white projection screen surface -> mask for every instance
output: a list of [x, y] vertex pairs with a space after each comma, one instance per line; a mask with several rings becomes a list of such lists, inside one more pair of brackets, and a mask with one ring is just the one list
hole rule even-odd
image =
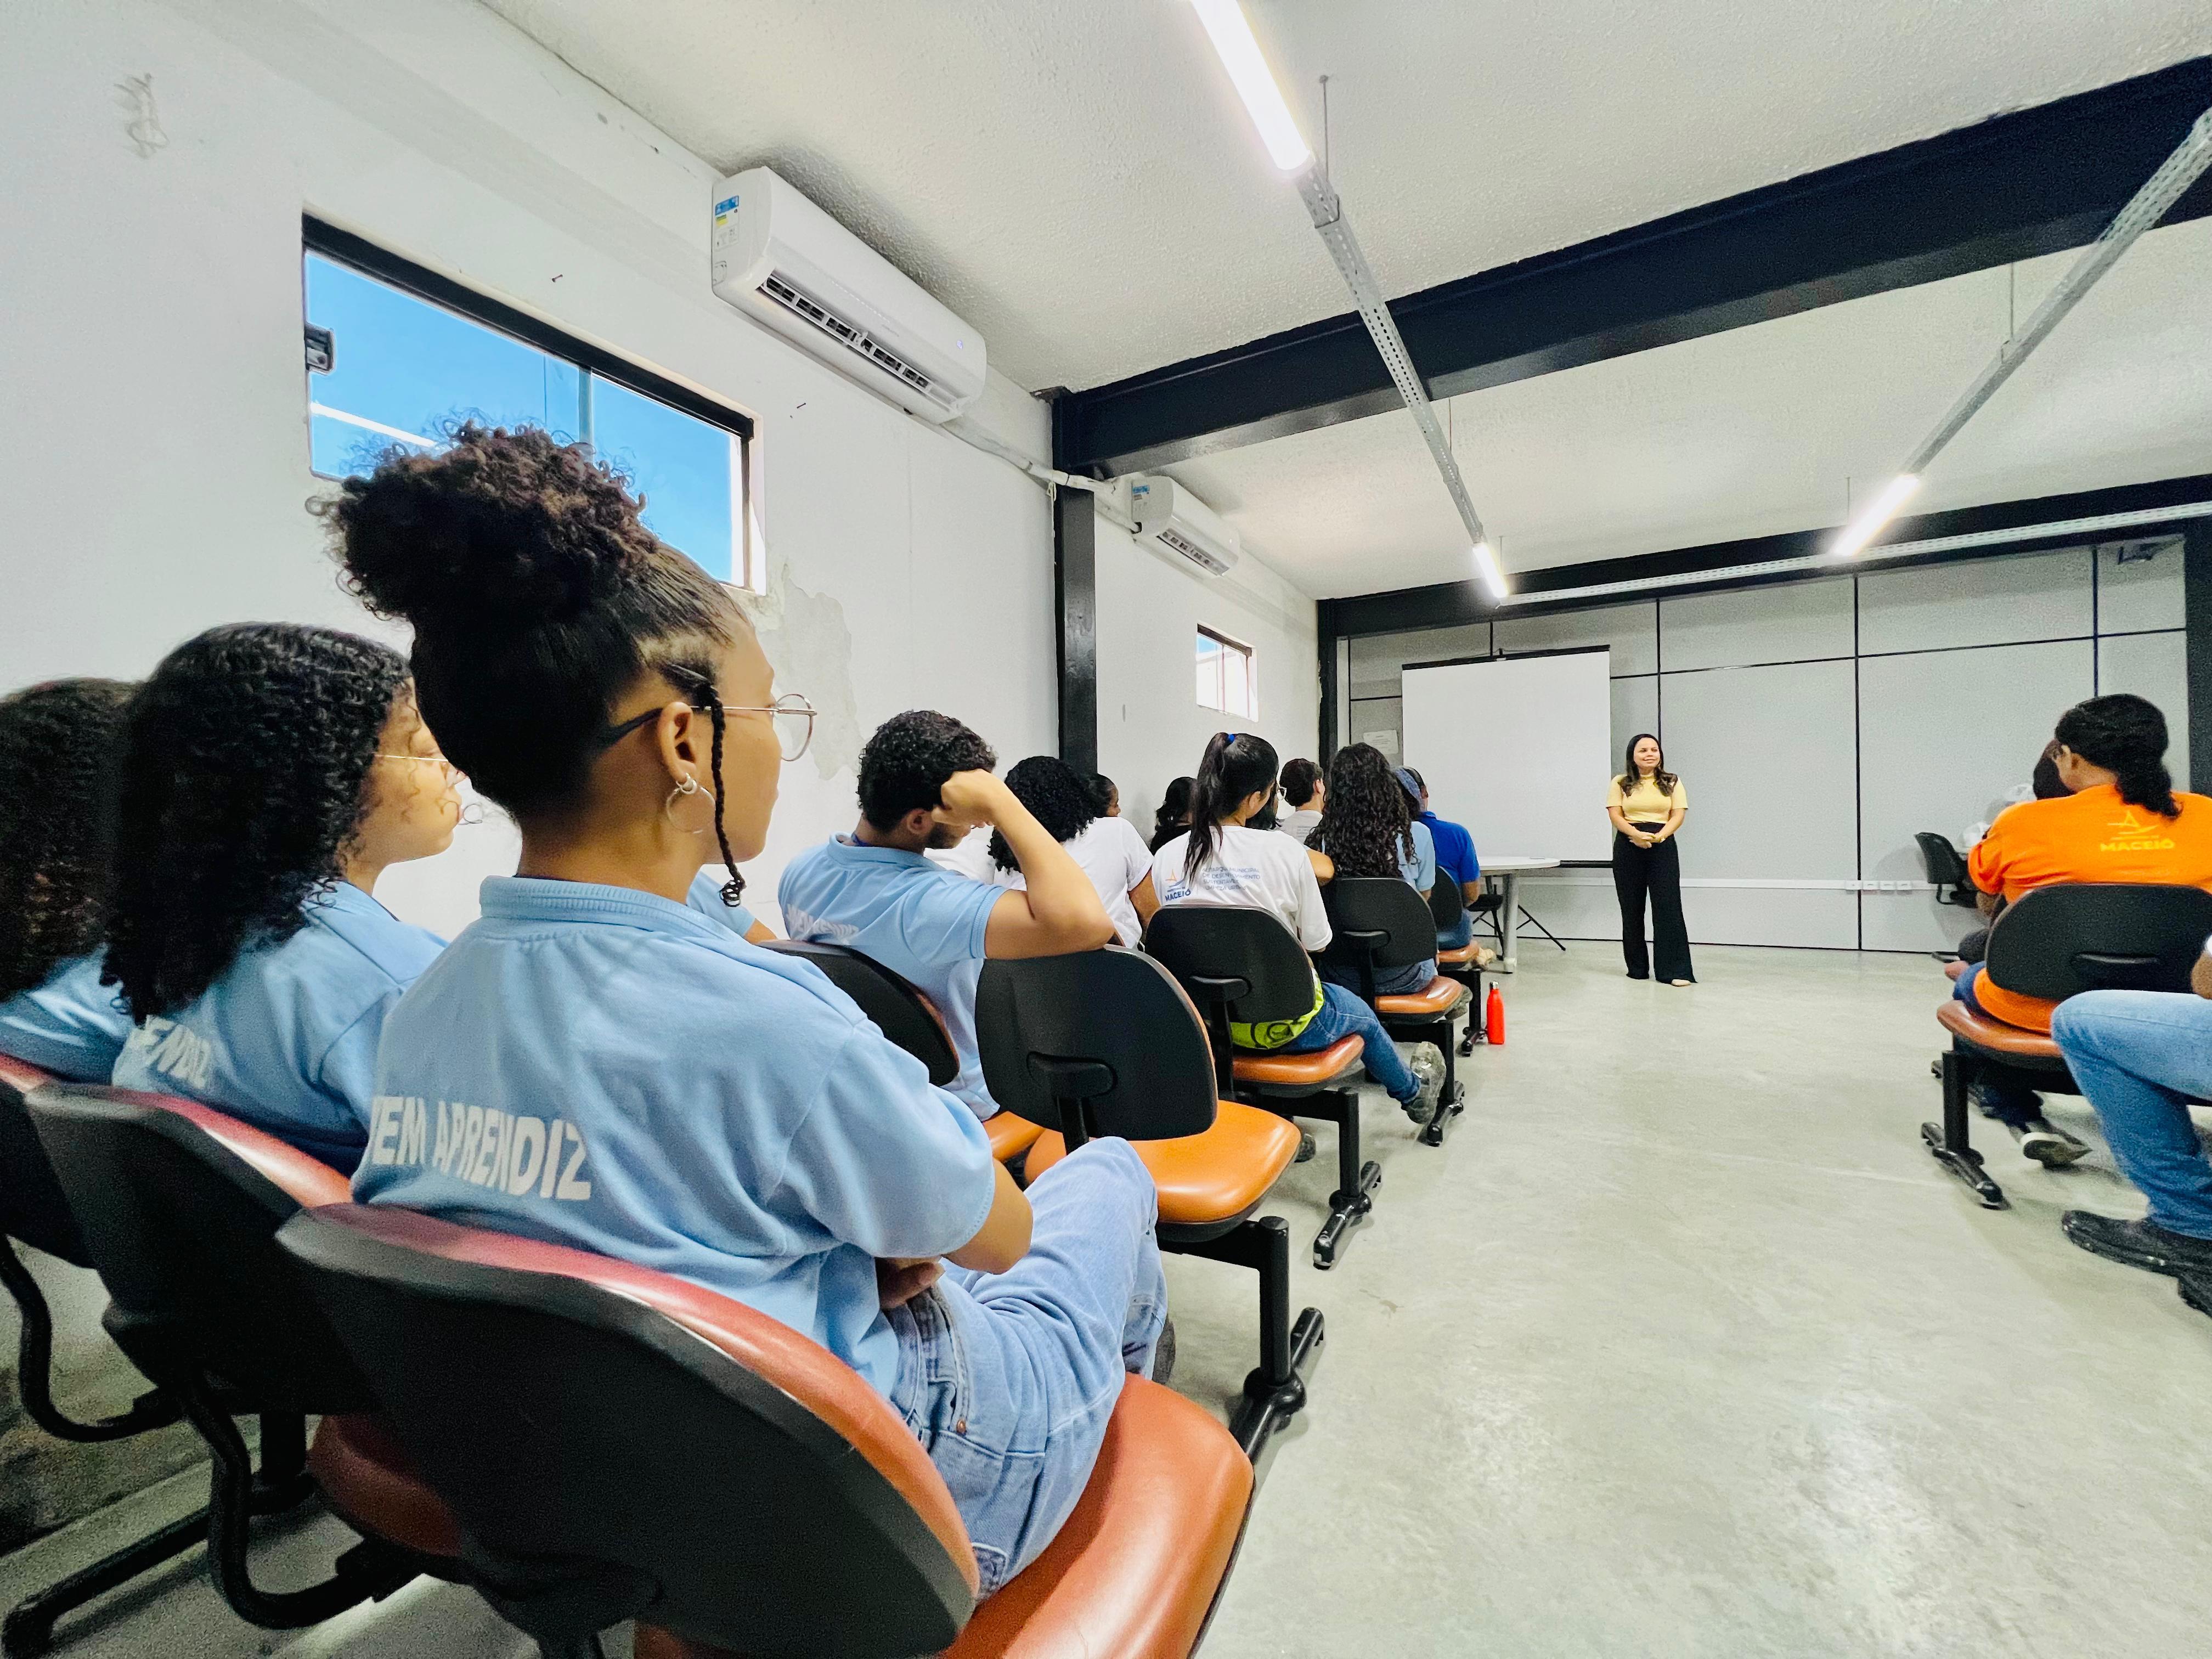
[[1433, 811], [1468, 828], [1481, 858], [1506, 855], [1596, 860], [1610, 858], [1611, 830], [1605, 807], [1608, 782], [1617, 766], [1612, 746], [1608, 650], [1595, 649], [1406, 669], [1402, 677], [1403, 763], [1419, 770], [1429, 787]]

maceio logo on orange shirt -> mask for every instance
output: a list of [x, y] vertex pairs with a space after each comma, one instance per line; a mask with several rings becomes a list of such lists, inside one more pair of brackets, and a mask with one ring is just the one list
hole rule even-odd
[[2141, 821], [2132, 807], [2124, 811], [2123, 817], [2107, 826], [2113, 839], [2100, 842], [2100, 853], [2130, 853], [2173, 850], [2176, 843], [2166, 830], [2163, 821], [2154, 824], [2148, 824]]

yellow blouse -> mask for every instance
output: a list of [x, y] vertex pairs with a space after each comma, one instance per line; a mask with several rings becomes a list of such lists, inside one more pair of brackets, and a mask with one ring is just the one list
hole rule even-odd
[[1686, 787], [1678, 775], [1671, 795], [1661, 789], [1654, 780], [1638, 776], [1632, 789], [1625, 789], [1626, 774], [1613, 778], [1607, 800], [1608, 808], [1619, 808], [1631, 823], [1649, 822], [1663, 823], [1674, 809], [1687, 810]]

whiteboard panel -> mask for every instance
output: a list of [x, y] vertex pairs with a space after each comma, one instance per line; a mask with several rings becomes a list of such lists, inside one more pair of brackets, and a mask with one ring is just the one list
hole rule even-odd
[[2097, 555], [2098, 606], [2097, 629], [2101, 634], [2178, 629], [2184, 627], [2183, 553], [2178, 537], [2150, 558], [2119, 563], [2117, 548], [2100, 548]]
[[2089, 549], [2079, 548], [1890, 572], [1871, 572], [1860, 578], [1859, 650], [1868, 653], [1934, 649], [2087, 635], [2092, 630]]
[[[1689, 797], [1689, 814], [1680, 836], [1685, 877], [1849, 879], [1856, 875], [1856, 828], [1853, 815], [1854, 719], [1852, 663], [1845, 661], [1671, 673], [1662, 677], [1663, 743], [1668, 765], [1683, 778]], [[1825, 938], [1765, 942], [1826, 943]]]
[[1608, 653], [1599, 650], [1407, 670], [1403, 676], [1402, 729], [1407, 761], [1423, 771], [1437, 814], [1466, 824], [1482, 853], [1576, 859], [1607, 858], [1611, 830], [1603, 806], [1612, 768]]
[[2186, 787], [2190, 773], [2190, 757], [2185, 634], [2176, 631], [2104, 638], [2098, 643], [2098, 692], [2130, 692], [2150, 700], [2165, 714], [2170, 732], [2166, 762], [2179, 787]]
[[1603, 646], [1611, 648], [1613, 673], [1624, 675], [1655, 672], [1659, 667], [1656, 653], [1656, 603], [1648, 601], [1526, 617], [1502, 617], [1495, 624], [1496, 647], [1502, 652], [1515, 653]]
[[[1942, 833], [1966, 851], [1967, 826], [1992, 819], [2011, 790], [2029, 781], [2034, 763], [2064, 708], [2090, 694], [2090, 643], [2087, 640], [1866, 659], [1860, 665], [1861, 760], [1859, 782], [1863, 875], [1869, 880], [1921, 880], [1926, 870], [1912, 836], [1922, 830]], [[1960, 929], [1928, 894], [1869, 896], [1861, 909], [1867, 949], [1931, 950], [1949, 949]]]
[[1660, 609], [1660, 659], [1667, 671], [1748, 665], [1850, 656], [1855, 648], [1852, 579], [1838, 577], [1662, 600]]

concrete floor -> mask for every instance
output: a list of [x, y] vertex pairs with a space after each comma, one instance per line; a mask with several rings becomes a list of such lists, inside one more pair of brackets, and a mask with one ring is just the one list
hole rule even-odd
[[[1370, 1091], [1364, 1128], [1385, 1176], [1376, 1215], [1334, 1273], [1314, 1273], [1304, 1251], [1334, 1182], [1332, 1149], [1288, 1175], [1272, 1205], [1294, 1228], [1297, 1302], [1322, 1306], [1329, 1325], [1308, 1413], [1275, 1443], [1241, 1559], [1206, 1649], [1209, 1659], [1512, 1656], [2203, 1656], [2212, 1591], [2212, 1329], [2163, 1279], [2087, 1256], [2058, 1233], [2062, 1207], [2141, 1211], [2103, 1154], [2065, 1174], [2029, 1167], [1995, 1133], [1981, 1139], [2014, 1208], [1984, 1212], [1922, 1151], [1914, 1126], [1936, 1111], [1932, 1006], [1947, 988], [1926, 957], [1701, 948], [1702, 985], [1686, 991], [1623, 980], [1611, 947], [1577, 944], [1569, 955], [1531, 948], [1508, 988], [1510, 1042], [1470, 1062], [1471, 1103], [1442, 1152], [1421, 1147], [1388, 1100]], [[70, 1657], [527, 1654], [466, 1592], [428, 1584], [307, 1634], [272, 1638], [237, 1624], [186, 1565], [58, 1650]], [[1170, 1258], [1185, 1392], [1220, 1408], [1253, 1362], [1253, 1280], [1220, 1264]], [[143, 1523], [113, 1515], [0, 1564], [0, 1597], [64, 1570], [100, 1527]], [[306, 1577], [344, 1535], [326, 1519], [274, 1546], [267, 1573]], [[2086, 1107], [2061, 1100], [2051, 1115], [2094, 1139]], [[180, 1485], [140, 1499], [141, 1510], [190, 1502]]]

